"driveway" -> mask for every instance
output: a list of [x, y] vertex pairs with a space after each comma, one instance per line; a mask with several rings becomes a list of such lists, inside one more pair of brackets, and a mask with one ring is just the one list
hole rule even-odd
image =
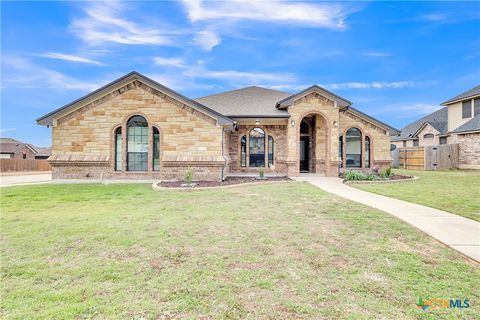
[[293, 179], [300, 181], [306, 181], [326, 191], [347, 199], [352, 200], [383, 211], [392, 215], [408, 223], [432, 237], [452, 248], [473, 259], [480, 263], [480, 223], [476, 221], [443, 211], [436, 209], [404, 201], [375, 194], [354, 188], [344, 184], [340, 178], [332, 177], [324, 177], [312, 175], [302, 175]]
[[36, 172], [31, 174], [27, 173], [9, 174], [11, 173], [5, 174], [0, 176], [0, 187], [14, 186], [19, 185], [41, 184], [44, 183], [51, 183], [51, 172], [45, 173], [40, 173]]

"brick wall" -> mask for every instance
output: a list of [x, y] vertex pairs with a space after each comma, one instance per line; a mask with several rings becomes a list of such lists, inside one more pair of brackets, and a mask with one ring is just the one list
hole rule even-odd
[[473, 133], [469, 134], [456, 135], [456, 139], [459, 144], [459, 167], [462, 169], [480, 169], [480, 133]]

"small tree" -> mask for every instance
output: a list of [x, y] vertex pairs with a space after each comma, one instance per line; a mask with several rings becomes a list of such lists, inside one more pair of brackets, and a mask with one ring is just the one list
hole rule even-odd
[[191, 167], [188, 167], [185, 173], [184, 179], [186, 184], [189, 185], [191, 185], [193, 180], [193, 172]]

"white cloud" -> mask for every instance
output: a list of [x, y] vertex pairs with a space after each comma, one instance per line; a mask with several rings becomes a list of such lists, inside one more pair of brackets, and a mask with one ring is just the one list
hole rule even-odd
[[275, 0], [269, 1], [227, 1], [221, 2], [194, 0], [185, 0], [183, 2], [188, 14], [189, 18], [191, 22], [214, 20], [250, 20], [274, 22], [292, 25], [299, 25], [326, 28], [335, 29], [341, 29], [345, 28], [344, 21], [349, 12], [344, 5], [325, 3], [312, 3], [288, 2]]
[[284, 73], [251, 72], [240, 71], [230, 70], [209, 70], [202, 66], [195, 66], [185, 71], [183, 75], [193, 78], [204, 78], [213, 79], [226, 80], [233, 83], [254, 84], [265, 82], [290, 82], [295, 80], [295, 78], [292, 74]]
[[18, 130], [15, 128], [6, 128], [4, 129], [0, 129], [0, 133], [4, 133]]
[[370, 57], [386, 57], [391, 56], [391, 54], [387, 52], [375, 51], [368, 51], [363, 53], [363, 55]]
[[206, 31], [201, 31], [196, 34], [194, 38], [194, 43], [206, 51], [210, 51], [221, 42], [221, 41], [217, 34], [211, 31], [210, 31], [204, 30]]
[[70, 77], [60, 72], [39, 66], [26, 59], [20, 57], [4, 56], [2, 59], [3, 72], [4, 76], [2, 79], [2, 86], [12, 85], [27, 88], [48, 88], [69, 90], [92, 91], [100, 87], [100, 83], [97, 82], [85, 81]]
[[172, 67], [183, 68], [187, 67], [184, 61], [180, 58], [170, 58], [154, 57], [154, 62], [156, 65], [163, 66]]
[[379, 81], [372, 82], [354, 82], [338, 83], [334, 83], [319, 85], [327, 89], [332, 89], [330, 90], [341, 89], [369, 89], [398, 88], [414, 87], [420, 84], [413, 81], [397, 81], [393, 82]]
[[73, 62], [85, 63], [88, 64], [103, 65], [102, 63], [97, 61], [93, 60], [83, 57], [75, 55], [65, 54], [53, 52], [51, 52], [47, 53], [39, 54], [39, 56], [55, 59]]
[[114, 43], [134, 45], [163, 45], [170, 44], [172, 41], [166, 33], [162, 33], [157, 26], [142, 26], [135, 22], [122, 17], [121, 14], [125, 4], [121, 2], [113, 1], [112, 2], [90, 3], [84, 9], [86, 15], [81, 18], [74, 19], [70, 26], [71, 31], [88, 44], [98, 44], [111, 42]]
[[430, 14], [423, 15], [422, 14], [421, 19], [428, 21], [435, 22], [443, 21], [447, 19], [448, 19], [448, 15], [441, 13], [432, 13]]

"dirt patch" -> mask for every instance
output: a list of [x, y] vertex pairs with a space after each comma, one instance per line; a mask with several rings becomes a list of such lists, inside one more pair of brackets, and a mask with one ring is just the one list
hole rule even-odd
[[186, 186], [184, 181], [164, 181], [158, 184], [160, 187], [171, 188], [195, 188], [212, 187], [216, 187], [232, 185], [250, 183], [260, 183], [278, 181], [291, 181], [291, 179], [287, 177], [269, 177], [265, 179], [261, 179], [250, 177], [229, 177], [222, 181], [196, 181], [192, 183], [192, 186]]

